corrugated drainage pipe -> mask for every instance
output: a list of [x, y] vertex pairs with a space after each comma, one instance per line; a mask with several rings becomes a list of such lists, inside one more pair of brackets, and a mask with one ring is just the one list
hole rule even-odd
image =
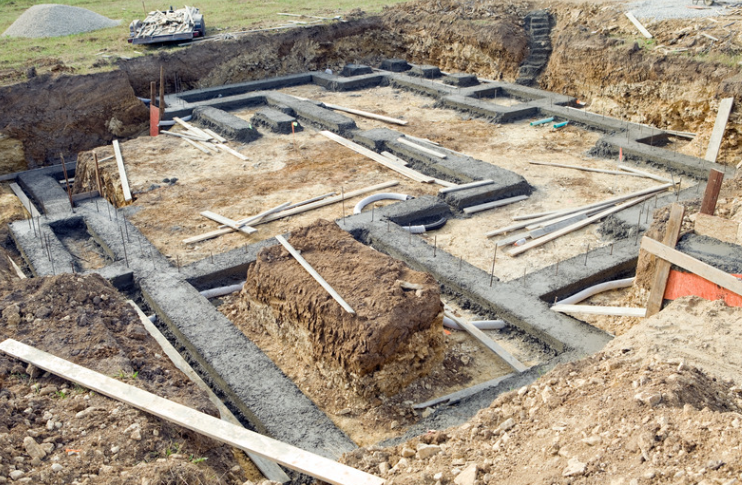
[[432, 223], [424, 225], [408, 226], [401, 226], [402, 229], [410, 232], [413, 234], [421, 234], [431, 230], [438, 229], [442, 227], [447, 221], [447, 217], [443, 217], [440, 219]]
[[[471, 321], [470, 323], [481, 330], [498, 330], [504, 328], [507, 324], [502, 320], [488, 320], [484, 321]], [[453, 320], [448, 317], [444, 316], [443, 321], [443, 325], [448, 328], [457, 330], [461, 330], [461, 327]]]
[[606, 282], [587, 288], [577, 293], [557, 302], [560, 304], [576, 304], [598, 293], [604, 292], [606, 291], [628, 287], [633, 285], [635, 277]]
[[414, 197], [405, 194], [391, 193], [377, 193], [379, 194], [374, 194], [367, 197], [358, 202], [354, 208], [354, 215], [360, 214], [365, 206], [371, 203], [381, 200], [398, 200], [403, 201], [413, 199]]

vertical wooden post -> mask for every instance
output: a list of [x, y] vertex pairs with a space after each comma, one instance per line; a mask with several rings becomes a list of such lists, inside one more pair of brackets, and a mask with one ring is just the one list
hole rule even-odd
[[[655, 258], [656, 264], [654, 276], [647, 305], [646, 317], [650, 317], [660, 311], [671, 266], [669, 262], [659, 258]], [[685, 207], [675, 202], [671, 207], [670, 217], [666, 226], [666, 231], [662, 243], [669, 247], [674, 248], [677, 243], [682, 225]]]
[[103, 194], [101, 182], [99, 171], [99, 165], [97, 153], [94, 153], [95, 171], [96, 181], [97, 187], [99, 194], [100, 197], [103, 197]]
[[149, 106], [150, 114], [150, 136], [155, 136], [159, 135], [159, 122], [161, 118], [159, 108], [156, 107], [156, 82], [152, 81], [150, 84], [150, 108]]
[[712, 169], [709, 175], [701, 207], [700, 213], [710, 215], [714, 214], [719, 194], [724, 176], [722, 172]]
[[67, 172], [64, 158], [62, 153], [60, 153], [60, 155], [62, 162], [62, 166], [65, 179], [68, 196], [71, 207], [74, 207], [69, 180]]
[[164, 98], [164, 69], [161, 65], [160, 74], [160, 89], [159, 91], [160, 95], [159, 106], [159, 119], [162, 120], [164, 116], [165, 105]]

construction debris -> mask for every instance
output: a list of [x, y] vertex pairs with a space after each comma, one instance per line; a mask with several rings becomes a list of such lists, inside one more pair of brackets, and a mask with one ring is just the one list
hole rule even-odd
[[198, 8], [186, 6], [182, 9], [150, 12], [143, 21], [137, 20], [132, 21], [129, 27], [130, 33], [128, 41], [133, 44], [144, 44], [181, 41], [205, 36], [205, 25], [203, 17]]

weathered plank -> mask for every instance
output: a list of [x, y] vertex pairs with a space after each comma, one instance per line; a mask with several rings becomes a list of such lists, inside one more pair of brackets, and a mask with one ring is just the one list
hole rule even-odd
[[726, 127], [733, 105], [734, 97], [722, 99], [719, 105], [717, 116], [707, 150], [705, 157], [705, 160], [712, 162], [716, 161]]
[[[664, 297], [667, 281], [671, 268], [671, 264], [664, 260], [657, 260], [654, 274], [646, 309], [646, 315], [649, 317], [659, 312], [661, 308]], [[666, 231], [663, 240], [664, 245], [674, 248], [677, 243], [679, 236], [685, 211], [685, 207], [679, 203], [674, 203], [671, 208], [670, 216], [666, 227]]]
[[121, 181], [124, 198], [127, 202], [132, 200], [132, 196], [131, 194], [122, 156], [118, 140], [113, 140], [113, 146], [118, 168]]

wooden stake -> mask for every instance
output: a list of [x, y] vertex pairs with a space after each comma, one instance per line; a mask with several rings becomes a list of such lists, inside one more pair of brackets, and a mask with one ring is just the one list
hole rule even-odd
[[101, 180], [99, 170], [99, 162], [98, 158], [97, 153], [94, 152], [95, 171], [96, 181], [98, 191], [102, 196], [102, 191]]
[[127, 176], [125, 170], [124, 163], [119, 144], [118, 140], [113, 140], [113, 146], [116, 159], [118, 166], [119, 173], [121, 181], [124, 199], [127, 203], [132, 200], [132, 196], [130, 190]]
[[299, 253], [284, 237], [278, 234], [275, 238], [301, 265], [348, 313], [355, 315], [355, 312], [350, 306], [327, 282]]
[[719, 194], [722, 184], [724, 176], [722, 172], [712, 169], [709, 175], [700, 211], [702, 214], [712, 215], [714, 214]]
[[161, 66], [160, 71], [160, 87], [159, 94], [160, 92], [159, 109], [159, 118], [160, 120], [164, 119], [165, 106], [164, 95], [164, 89], [165, 91], [164, 82], [164, 68], [165, 67]]
[[65, 179], [68, 196], [70, 204], [71, 207], [74, 208], [74, 203], [72, 197], [71, 190], [67, 173], [64, 157], [62, 153], [60, 153], [60, 155], [62, 162], [62, 166]]
[[[646, 316], [652, 316], [660, 311], [671, 266], [669, 262], [662, 260], [656, 260], [655, 271], [648, 301]], [[685, 208], [683, 205], [675, 203], [671, 207], [670, 216], [666, 227], [666, 231], [662, 241], [664, 245], [674, 248], [677, 243], [682, 225]]]

